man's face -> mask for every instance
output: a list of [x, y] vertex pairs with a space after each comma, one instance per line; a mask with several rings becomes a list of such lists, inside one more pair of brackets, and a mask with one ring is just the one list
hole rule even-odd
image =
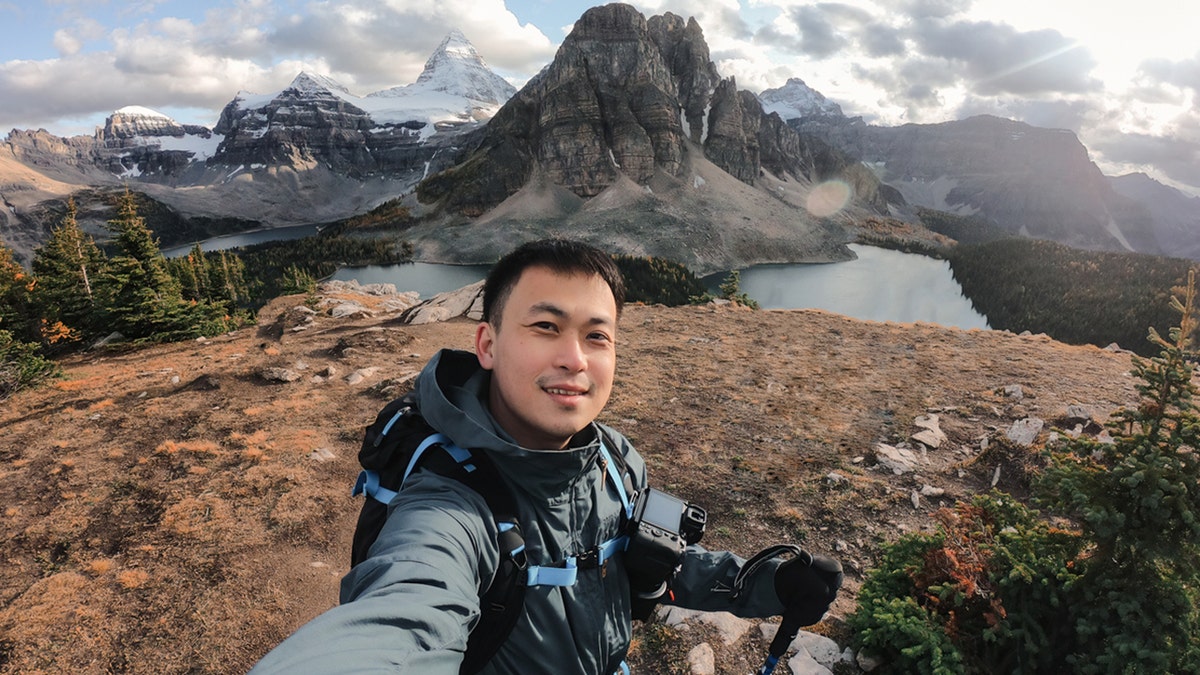
[[476, 330], [476, 352], [482, 367], [492, 371], [489, 399], [490, 412], [500, 425], [520, 446], [532, 449], [564, 449], [572, 436], [587, 426], [600, 412], [610, 396], [615, 369], [616, 305], [612, 291], [601, 277], [593, 275], [562, 275], [540, 266], [525, 269], [502, 307], [499, 324], [481, 323]]

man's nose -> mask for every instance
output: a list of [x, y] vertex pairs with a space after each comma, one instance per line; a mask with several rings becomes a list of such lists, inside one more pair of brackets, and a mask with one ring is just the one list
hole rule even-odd
[[578, 372], [584, 370], [587, 365], [587, 359], [580, 340], [572, 338], [568, 338], [561, 341], [561, 344], [557, 354], [557, 366], [571, 372]]

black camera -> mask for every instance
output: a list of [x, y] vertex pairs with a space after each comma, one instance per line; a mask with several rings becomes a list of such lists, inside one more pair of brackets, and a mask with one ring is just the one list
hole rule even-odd
[[686, 546], [700, 542], [705, 528], [707, 515], [704, 509], [656, 489], [647, 488], [637, 495], [628, 527], [629, 542], [625, 556], [625, 565], [630, 581], [634, 619], [644, 620], [666, 592], [670, 580], [678, 568]]

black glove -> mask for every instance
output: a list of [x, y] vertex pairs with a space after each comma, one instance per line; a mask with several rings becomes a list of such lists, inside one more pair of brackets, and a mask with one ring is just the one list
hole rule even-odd
[[840, 562], [824, 556], [804, 554], [794, 557], [784, 562], [777, 568], [774, 579], [774, 587], [786, 611], [794, 611], [802, 627], [818, 623], [834, 600], [842, 584], [844, 576]]

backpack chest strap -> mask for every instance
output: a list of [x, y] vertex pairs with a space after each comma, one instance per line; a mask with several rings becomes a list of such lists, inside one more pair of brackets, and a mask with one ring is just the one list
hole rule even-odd
[[628, 536], [622, 535], [605, 542], [579, 556], [569, 556], [560, 565], [532, 566], [527, 567], [527, 586], [570, 586], [575, 584], [580, 569], [591, 569], [604, 566], [613, 555], [626, 549], [628, 545]]
[[[561, 563], [555, 565], [537, 566], [529, 566], [527, 570], [527, 585], [560, 586], [570, 586], [575, 584], [580, 569], [591, 569], [604, 566], [609, 559], [617, 553], [626, 550], [628, 543], [628, 535], [619, 535], [577, 556], [569, 556]], [[601, 468], [607, 478], [617, 492], [621, 502], [625, 521], [632, 517], [632, 506], [621, 470], [613, 458], [605, 443], [601, 440], [599, 450], [601, 457]]]

